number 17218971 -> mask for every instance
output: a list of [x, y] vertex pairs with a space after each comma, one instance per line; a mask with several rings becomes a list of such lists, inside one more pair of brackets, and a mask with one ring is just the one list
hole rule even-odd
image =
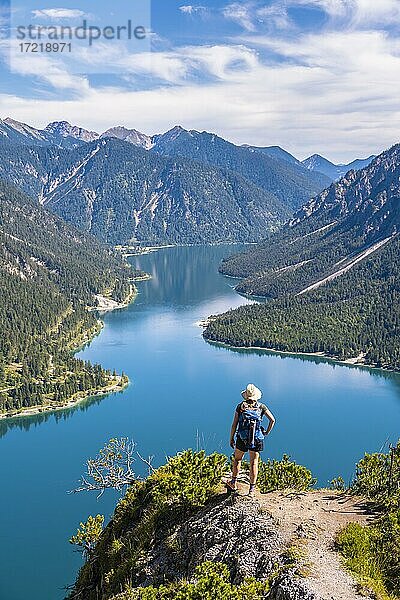
[[71, 53], [72, 49], [72, 45], [71, 42], [67, 43], [68, 42], [23, 42], [19, 44], [19, 49], [21, 53]]

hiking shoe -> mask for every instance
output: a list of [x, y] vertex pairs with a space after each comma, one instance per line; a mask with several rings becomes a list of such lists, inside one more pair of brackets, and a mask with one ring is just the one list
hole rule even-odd
[[237, 488], [236, 484], [235, 484], [230, 481], [226, 481], [225, 484], [225, 485], [227, 489], [228, 493], [235, 493], [237, 492]]
[[248, 493], [248, 497], [253, 498], [255, 497], [255, 488], [250, 488]]

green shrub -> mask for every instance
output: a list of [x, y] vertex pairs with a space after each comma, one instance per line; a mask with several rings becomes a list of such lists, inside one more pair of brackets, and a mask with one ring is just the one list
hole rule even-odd
[[364, 496], [378, 503], [381, 509], [381, 515], [371, 527], [365, 527], [353, 523], [346, 526], [339, 534], [337, 538], [337, 545], [342, 554], [349, 569], [353, 571], [361, 582], [374, 591], [377, 596], [383, 599], [400, 597], [400, 510], [399, 506], [400, 496], [400, 441], [393, 453], [386, 453], [366, 454], [362, 460], [358, 463], [356, 477], [351, 489], [356, 493]]
[[336, 542], [337, 547], [343, 556], [349, 569], [355, 572], [362, 577], [377, 579], [381, 579], [381, 572], [375, 559], [372, 552], [372, 539], [375, 533], [373, 529], [356, 523], [349, 523], [344, 529], [339, 532]]
[[131, 589], [122, 595], [118, 596], [118, 600], [260, 600], [266, 597], [269, 587], [268, 582], [258, 582], [251, 577], [238, 586], [230, 583], [230, 574], [227, 566], [222, 563], [214, 563], [209, 561], [201, 564], [195, 570], [193, 582], [182, 581], [168, 585], [163, 585], [156, 588], [152, 587]]
[[382, 576], [385, 586], [388, 591], [400, 596], [400, 507], [396, 510], [390, 511], [379, 520], [375, 529], [376, 533], [372, 539], [372, 550], [374, 557], [378, 560], [382, 572]]
[[160, 467], [144, 481], [138, 481], [129, 487], [124, 497], [119, 501], [114, 514], [114, 527], [122, 530], [138, 518], [138, 512], [143, 513], [143, 508], [155, 510], [164, 509], [171, 505], [177, 508], [193, 508], [203, 506], [206, 502], [215, 492], [227, 467], [227, 458], [223, 455], [216, 453], [207, 456], [204, 451], [196, 452], [190, 449], [171, 457], [166, 464]]
[[337, 477], [331, 480], [330, 485], [330, 489], [337, 491], [345, 491], [346, 489], [346, 485], [344, 479], [340, 476]]
[[284, 454], [281, 461], [269, 460], [266, 462], [261, 461], [259, 467], [258, 486], [262, 494], [276, 490], [291, 489], [298, 491], [305, 491], [311, 488], [316, 482], [312, 475], [311, 471], [306, 468], [291, 461], [289, 456]]
[[86, 559], [90, 558], [99, 539], [103, 530], [104, 519], [104, 515], [98, 515], [94, 517], [90, 515], [85, 523], [80, 523], [80, 527], [78, 528], [77, 533], [70, 538], [70, 543], [77, 546]]
[[400, 440], [391, 458], [391, 453], [383, 453], [365, 454], [364, 458], [357, 464], [357, 468], [355, 480], [352, 485], [352, 490], [356, 493], [361, 495], [378, 503], [387, 508], [399, 506], [400, 502]]
[[153, 497], [156, 502], [184, 505], [194, 507], [199, 507], [204, 505], [211, 495], [215, 493], [216, 487], [220, 482], [222, 475], [227, 468], [227, 460], [225, 456], [216, 453], [206, 456], [204, 451], [196, 452], [192, 450], [187, 450], [169, 459], [166, 465], [159, 468], [148, 480], [149, 484], [154, 486]]
[[396, 554], [390, 554], [390, 548], [394, 542], [393, 531], [391, 525], [384, 535], [380, 525], [372, 527], [364, 526], [357, 523], [350, 523], [337, 535], [336, 546], [343, 556], [347, 567], [353, 573], [360, 584], [373, 592], [379, 600], [391, 600], [399, 597], [400, 589], [399, 569], [400, 561], [399, 546]]

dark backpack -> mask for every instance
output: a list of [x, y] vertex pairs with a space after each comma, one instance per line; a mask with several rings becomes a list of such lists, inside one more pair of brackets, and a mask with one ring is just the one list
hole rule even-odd
[[264, 437], [263, 429], [261, 425], [262, 417], [263, 415], [261, 407], [258, 402], [254, 407], [243, 401], [240, 408], [238, 427], [238, 436], [250, 449], [255, 447], [257, 441], [262, 441]]

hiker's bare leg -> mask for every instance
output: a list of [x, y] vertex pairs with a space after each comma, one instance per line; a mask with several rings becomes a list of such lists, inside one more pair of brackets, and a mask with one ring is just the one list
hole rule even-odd
[[259, 456], [259, 452], [251, 451], [249, 452], [250, 456], [250, 485], [255, 485], [257, 480], [258, 472]]
[[245, 453], [243, 451], [239, 450], [236, 447], [234, 454], [233, 464], [232, 471], [232, 478], [236, 479], [240, 471], [241, 463], [242, 460]]

